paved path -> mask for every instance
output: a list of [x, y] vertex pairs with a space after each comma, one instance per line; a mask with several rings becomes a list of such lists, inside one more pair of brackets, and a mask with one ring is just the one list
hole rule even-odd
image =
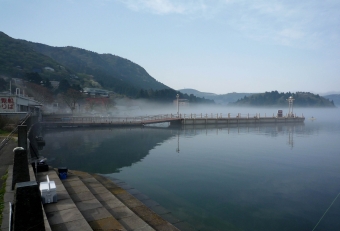
[[[5, 174], [7, 170], [9, 165], [13, 165], [13, 159], [14, 161], [13, 154], [13, 150], [16, 146], [17, 148], [17, 141], [13, 139], [11, 139], [0, 151], [0, 174], [1, 178]], [[1, 188], [3, 183], [1, 179], [0, 180], [0, 188]], [[3, 139], [1, 136], [0, 141], [4, 140]]]

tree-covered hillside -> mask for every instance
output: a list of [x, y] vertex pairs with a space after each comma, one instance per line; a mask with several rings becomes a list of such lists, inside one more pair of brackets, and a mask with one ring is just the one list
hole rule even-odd
[[[22, 87], [26, 87], [30, 83], [31, 89], [26, 91], [33, 95], [35, 90], [39, 88], [39, 93], [43, 91], [41, 87], [46, 88], [46, 93], [40, 96], [51, 95], [55, 97], [60, 93], [65, 94], [71, 89], [80, 92], [82, 88], [86, 87], [99, 88], [110, 90], [119, 95], [125, 95], [131, 98], [142, 98], [154, 101], [163, 102], [171, 102], [176, 99], [178, 92], [159, 82], [149, 75], [144, 68], [126, 59], [110, 54], [101, 54], [74, 47], [53, 47], [46, 45], [12, 38], [0, 31], [0, 73], [4, 78], [0, 78], [2, 85], [0, 89], [2, 91], [9, 89], [9, 80], [12, 78], [20, 78], [25, 83]], [[191, 95], [180, 94], [182, 99], [188, 99], [190, 103], [213, 103], [213, 101]], [[51, 83], [52, 80], [59, 82], [59, 88], [53, 90]], [[45, 97], [49, 99], [52, 97]]]
[[82, 49], [73, 47], [53, 47], [45, 45], [12, 38], [0, 31], [0, 74], [11, 77], [24, 78], [27, 73], [38, 73], [43, 78], [59, 81], [65, 78], [72, 83], [85, 87], [96, 87], [103, 88], [114, 91], [114, 92], [132, 97], [136, 97], [140, 89], [155, 90], [170, 89], [169, 87], [159, 82], [153, 78], [140, 66], [126, 59], [109, 54], [100, 54]]
[[287, 100], [291, 95], [294, 99], [294, 106], [307, 107], [335, 107], [334, 102], [327, 99], [318, 95], [313, 94], [308, 92], [286, 93], [280, 93], [277, 91], [271, 91], [273, 92], [268, 92], [257, 94], [252, 95], [248, 97], [247, 96], [235, 102], [234, 105], [245, 106], [282, 106], [287, 105]]
[[94, 77], [100, 84], [104, 84], [109, 87], [113, 87], [121, 82], [127, 82], [135, 88], [138, 89], [152, 89], [156, 90], [169, 89], [169, 87], [159, 82], [149, 75], [144, 68], [126, 59], [110, 54], [101, 54], [74, 47], [53, 47], [37, 43], [26, 42], [32, 49], [49, 57], [63, 65], [67, 66], [78, 73], [82, 73], [94, 76]]
[[[0, 32], [0, 74], [4, 74], [19, 78], [24, 78], [25, 74], [31, 72], [35, 72], [39, 73], [43, 77], [47, 77], [53, 79], [58, 79], [69, 75], [73, 72], [65, 68], [60, 67], [60, 64], [51, 58], [44, 55], [40, 53], [34, 52], [31, 48], [24, 44], [19, 40], [13, 39], [2, 32]], [[49, 70], [44, 67], [49, 67], [54, 69], [54, 71]]]
[[191, 94], [190, 95], [181, 93], [181, 92], [173, 90], [174, 89], [166, 89], [162, 90], [155, 90], [157, 91], [151, 90], [140, 90], [137, 96], [137, 98], [142, 99], [146, 99], [157, 102], [171, 102], [176, 99], [176, 95], [178, 94], [180, 99], [185, 99], [189, 101], [191, 103], [199, 103], [210, 104], [214, 104], [213, 100], [197, 97], [195, 95]]

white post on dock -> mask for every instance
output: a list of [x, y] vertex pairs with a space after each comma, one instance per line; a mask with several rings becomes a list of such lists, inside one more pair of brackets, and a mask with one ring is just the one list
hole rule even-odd
[[290, 96], [287, 100], [289, 105], [289, 110], [288, 117], [290, 117], [294, 116], [293, 111], [293, 101], [296, 100], [292, 98], [294, 97]]
[[177, 101], [177, 116], [179, 116], [179, 94], [176, 95]]

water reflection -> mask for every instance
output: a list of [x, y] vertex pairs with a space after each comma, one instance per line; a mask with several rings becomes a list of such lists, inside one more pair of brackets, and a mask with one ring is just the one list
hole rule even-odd
[[[226, 131], [228, 135], [229, 134], [243, 134], [248, 133], [257, 134], [274, 137], [281, 136], [287, 136], [287, 143], [292, 149], [294, 146], [294, 134], [305, 135], [311, 135], [313, 132], [309, 130], [307, 134], [305, 132], [305, 124], [297, 124], [291, 123], [293, 124], [272, 124], [260, 125], [256, 124], [252, 125], [233, 125], [229, 126], [213, 125], [195, 125], [197, 126], [189, 125], [183, 126], [182, 134], [186, 137], [193, 135], [194, 136], [200, 134], [205, 133], [206, 136], [211, 135], [219, 135], [219, 132], [222, 136]], [[179, 145], [179, 139], [178, 141], [178, 147]], [[179, 150], [179, 147], [176, 149]]]
[[272, 137], [282, 136], [286, 136], [287, 143], [292, 149], [294, 146], [294, 134], [301, 135], [311, 135], [314, 131], [309, 129], [306, 133], [304, 124], [286, 124], [282, 125], [268, 124], [265, 125], [245, 125], [217, 126], [213, 125], [209, 126], [205, 125], [164, 128], [151, 127], [143, 128], [125, 128], [103, 129], [80, 128], [44, 130], [42, 134], [46, 141], [46, 145], [45, 149], [41, 151], [42, 155], [50, 159], [50, 163], [54, 166], [67, 166], [70, 168], [91, 172], [110, 173], [117, 172], [124, 167], [130, 166], [144, 159], [149, 153], [153, 149], [158, 145], [160, 145], [176, 136], [177, 143], [174, 149], [178, 154], [181, 149], [181, 140], [200, 135], [210, 136], [214, 135], [219, 136], [231, 135], [254, 134]]
[[76, 169], [91, 172], [110, 173], [119, 171], [120, 168], [130, 166], [142, 160], [148, 155], [149, 151], [153, 149], [174, 135], [166, 129], [142, 128], [130, 128], [100, 129], [76, 129], [69, 130], [67, 129], [55, 130], [45, 130], [43, 134], [46, 144], [45, 149], [40, 153], [51, 160], [50, 164], [54, 166], [67, 166], [72, 169]]

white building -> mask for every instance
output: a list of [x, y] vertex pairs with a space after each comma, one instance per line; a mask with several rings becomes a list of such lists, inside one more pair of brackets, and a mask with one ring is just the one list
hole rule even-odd
[[55, 71], [53, 68], [49, 67], [44, 67], [44, 71], [45, 70], [53, 72]]
[[104, 90], [105, 89], [93, 88], [89, 88], [85, 87], [87, 88], [83, 88], [83, 93], [89, 95], [93, 97], [97, 96], [104, 97], [110, 97], [110, 91]]
[[37, 115], [40, 113], [40, 108], [42, 105], [41, 103], [37, 101], [30, 97], [26, 97], [22, 95], [18, 94], [6, 94], [0, 93], [0, 104], [1, 102], [0, 111], [0, 115], [17, 114], [25, 114], [30, 112]]

